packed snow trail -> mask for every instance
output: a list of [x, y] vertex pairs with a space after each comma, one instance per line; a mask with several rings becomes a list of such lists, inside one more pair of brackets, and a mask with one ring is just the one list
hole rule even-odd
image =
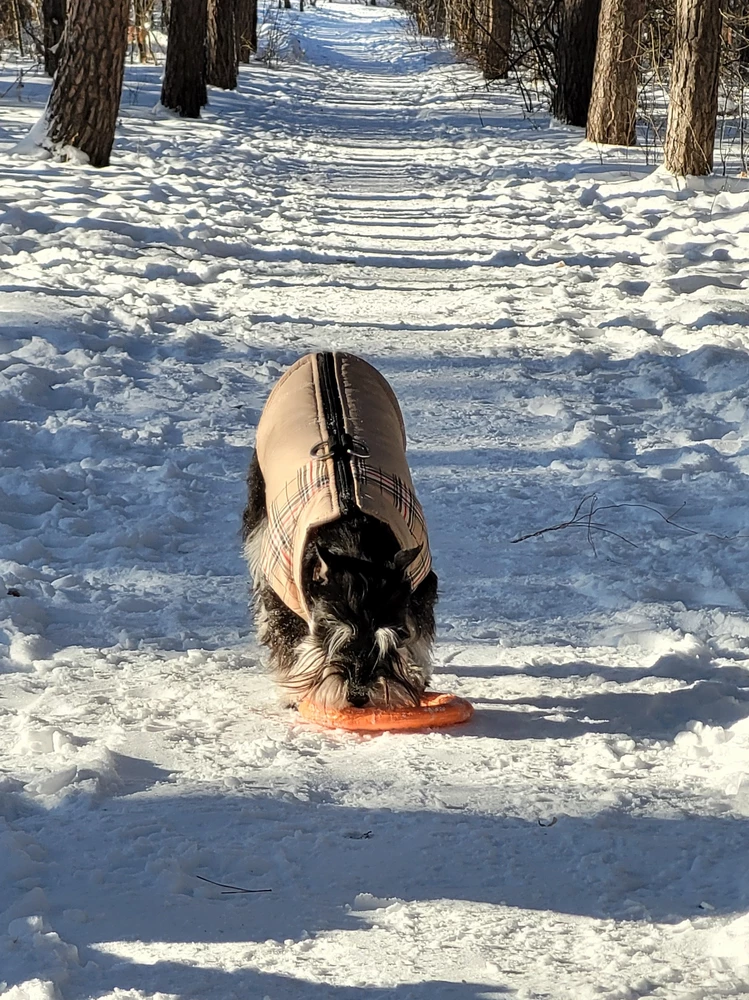
[[[6, 154], [0, 178], [0, 453], [0, 994], [11, 1000], [414, 1000], [708, 998], [749, 996], [748, 454], [749, 217], [746, 181], [713, 180], [686, 189], [621, 149], [601, 155], [539, 115], [525, 116], [511, 88], [485, 92], [473, 70], [411, 38], [393, 10], [323, 3], [302, 13], [281, 11], [291, 64], [243, 69], [239, 93], [214, 93], [202, 122], [184, 122], [156, 110], [160, 69], [129, 67], [113, 166], [105, 172]], [[362, 352], [390, 378], [404, 409], [414, 476], [428, 519], [441, 590], [436, 686], [472, 699], [475, 719], [455, 731], [369, 737], [316, 730], [279, 705], [249, 625], [238, 529], [253, 431], [269, 387], [297, 355], [318, 346]], [[2, 96], [2, 147], [7, 154], [40, 115], [48, 84], [27, 74], [20, 89], [8, 74]], [[513, 543], [514, 538], [567, 521], [586, 495], [606, 507], [580, 524]], [[212, 882], [270, 893], [228, 892]]]

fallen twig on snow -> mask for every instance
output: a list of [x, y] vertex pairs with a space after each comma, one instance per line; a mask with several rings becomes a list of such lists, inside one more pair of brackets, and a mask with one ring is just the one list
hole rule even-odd
[[[632, 547], [639, 547], [635, 542], [595, 519], [604, 511], [626, 508], [642, 508], [654, 513], [669, 525], [690, 535], [697, 535], [701, 533], [678, 523], [673, 519], [684, 509], [685, 503], [668, 516], [649, 504], [630, 502], [599, 504], [597, 494], [588, 494], [581, 499], [574, 511], [572, 517], [565, 521], [536, 530], [511, 540], [512, 545], [551, 532], [574, 527], [585, 527], [587, 534], [587, 540], [595, 554], [596, 549], [593, 537], [594, 531], [615, 536]], [[742, 537], [740, 536], [724, 536], [728, 537]]]
[[243, 893], [261, 893], [272, 892], [272, 889], [268, 888], [258, 889], [251, 889], [233, 886], [224, 884], [199, 875], [194, 876], [198, 879], [222, 888], [222, 894]]

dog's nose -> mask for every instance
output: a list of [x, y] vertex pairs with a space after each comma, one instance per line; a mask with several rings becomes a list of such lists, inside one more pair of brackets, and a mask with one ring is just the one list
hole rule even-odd
[[368, 700], [368, 695], [364, 692], [349, 692], [348, 697], [348, 702], [354, 707], [360, 708], [367, 704]]

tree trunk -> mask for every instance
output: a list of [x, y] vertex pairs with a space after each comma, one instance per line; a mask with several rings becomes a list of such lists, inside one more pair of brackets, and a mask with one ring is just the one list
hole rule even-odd
[[712, 170], [717, 111], [721, 31], [720, 0], [677, 0], [674, 33], [674, 55], [671, 79], [668, 120], [665, 144], [665, 166], [671, 172], [680, 176], [709, 174]]
[[599, 16], [601, 0], [562, 0], [559, 34], [556, 47], [556, 81], [552, 104], [552, 111], [555, 117], [566, 124], [585, 127], [589, 108], [595, 59]]
[[426, 3], [421, 0], [417, 0], [413, 12], [413, 16], [415, 20], [417, 32], [422, 35], [428, 35], [429, 31], [428, 8]]
[[512, 8], [510, 0], [490, 0], [489, 8], [490, 32], [486, 42], [483, 71], [485, 79], [503, 79], [508, 76], [510, 61], [510, 50], [512, 34]]
[[592, 91], [587, 123], [587, 138], [591, 141], [604, 144], [630, 146], [636, 145], [636, 116], [637, 108], [639, 31], [645, 12], [645, 0], [602, 0], [598, 32], [598, 40]]
[[207, 0], [174, 0], [170, 13], [168, 40], [165, 69], [160, 102], [166, 107], [176, 111], [183, 117], [200, 118], [200, 108], [207, 104], [206, 68]]
[[32, 11], [22, 6], [20, 0], [1, 0], [0, 5], [0, 37], [3, 41], [12, 38], [18, 48], [20, 56], [25, 58], [24, 31], [24, 22], [31, 19]]
[[86, 154], [91, 164], [97, 167], [107, 166], [113, 143], [121, 93], [127, 44], [129, 0], [70, 0], [63, 50], [52, 87], [47, 113], [47, 144], [59, 150], [71, 147]]
[[59, 47], [65, 25], [66, 7], [66, 0], [42, 0], [43, 41], [44, 51], [44, 63], [45, 71], [49, 76], [53, 77], [57, 68], [60, 55]]
[[238, 22], [239, 50], [239, 61], [246, 64], [250, 62], [252, 54], [257, 51], [257, 0], [238, 0], [237, 16]]
[[[434, 0], [432, 7], [432, 23], [431, 34], [437, 38], [441, 38], [445, 36], [446, 32], [446, 0]], [[372, 5], [375, 5], [375, 0]]]
[[236, 11], [236, 0], [209, 0], [208, 6], [207, 79], [208, 84], [227, 90], [236, 89], [239, 59], [239, 50]]
[[154, 0], [133, 0], [134, 27], [135, 39], [139, 52], [139, 59], [142, 64], [155, 61], [152, 53], [149, 36], [152, 23]]
[[459, 18], [456, 25], [457, 35], [456, 42], [460, 51], [475, 58], [478, 53], [478, 46], [477, 35], [481, 30], [481, 6], [484, 0], [460, 0], [459, 13]]

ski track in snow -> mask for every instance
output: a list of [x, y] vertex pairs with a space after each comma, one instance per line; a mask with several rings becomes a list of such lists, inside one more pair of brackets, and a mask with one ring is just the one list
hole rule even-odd
[[[0, 137], [0, 454], [0, 993], [8, 1000], [385, 1000], [749, 998], [749, 657], [747, 478], [749, 474], [749, 214], [746, 181], [715, 178], [686, 187], [645, 164], [639, 151], [597, 151], [539, 116], [525, 117], [512, 89], [483, 90], [474, 71], [409, 36], [392, 10], [323, 4], [290, 18], [295, 64], [243, 68], [239, 93], [216, 93], [201, 123], [182, 122], [157, 109], [160, 69], [129, 67], [113, 167], [102, 171], [9, 154], [40, 115], [48, 86], [37, 76], [4, 88]], [[474, 721], [453, 731], [371, 737], [315, 730], [278, 705], [250, 627], [238, 537], [244, 475], [260, 410], [271, 384], [298, 354], [319, 346], [363, 352], [389, 377], [404, 407], [415, 481], [427, 514], [441, 588], [436, 686], [474, 701]], [[512, 538], [566, 520], [586, 494], [606, 504], [638, 504], [599, 513], [600, 529], [570, 528], [514, 544]], [[196, 876], [272, 893], [228, 893]]]

